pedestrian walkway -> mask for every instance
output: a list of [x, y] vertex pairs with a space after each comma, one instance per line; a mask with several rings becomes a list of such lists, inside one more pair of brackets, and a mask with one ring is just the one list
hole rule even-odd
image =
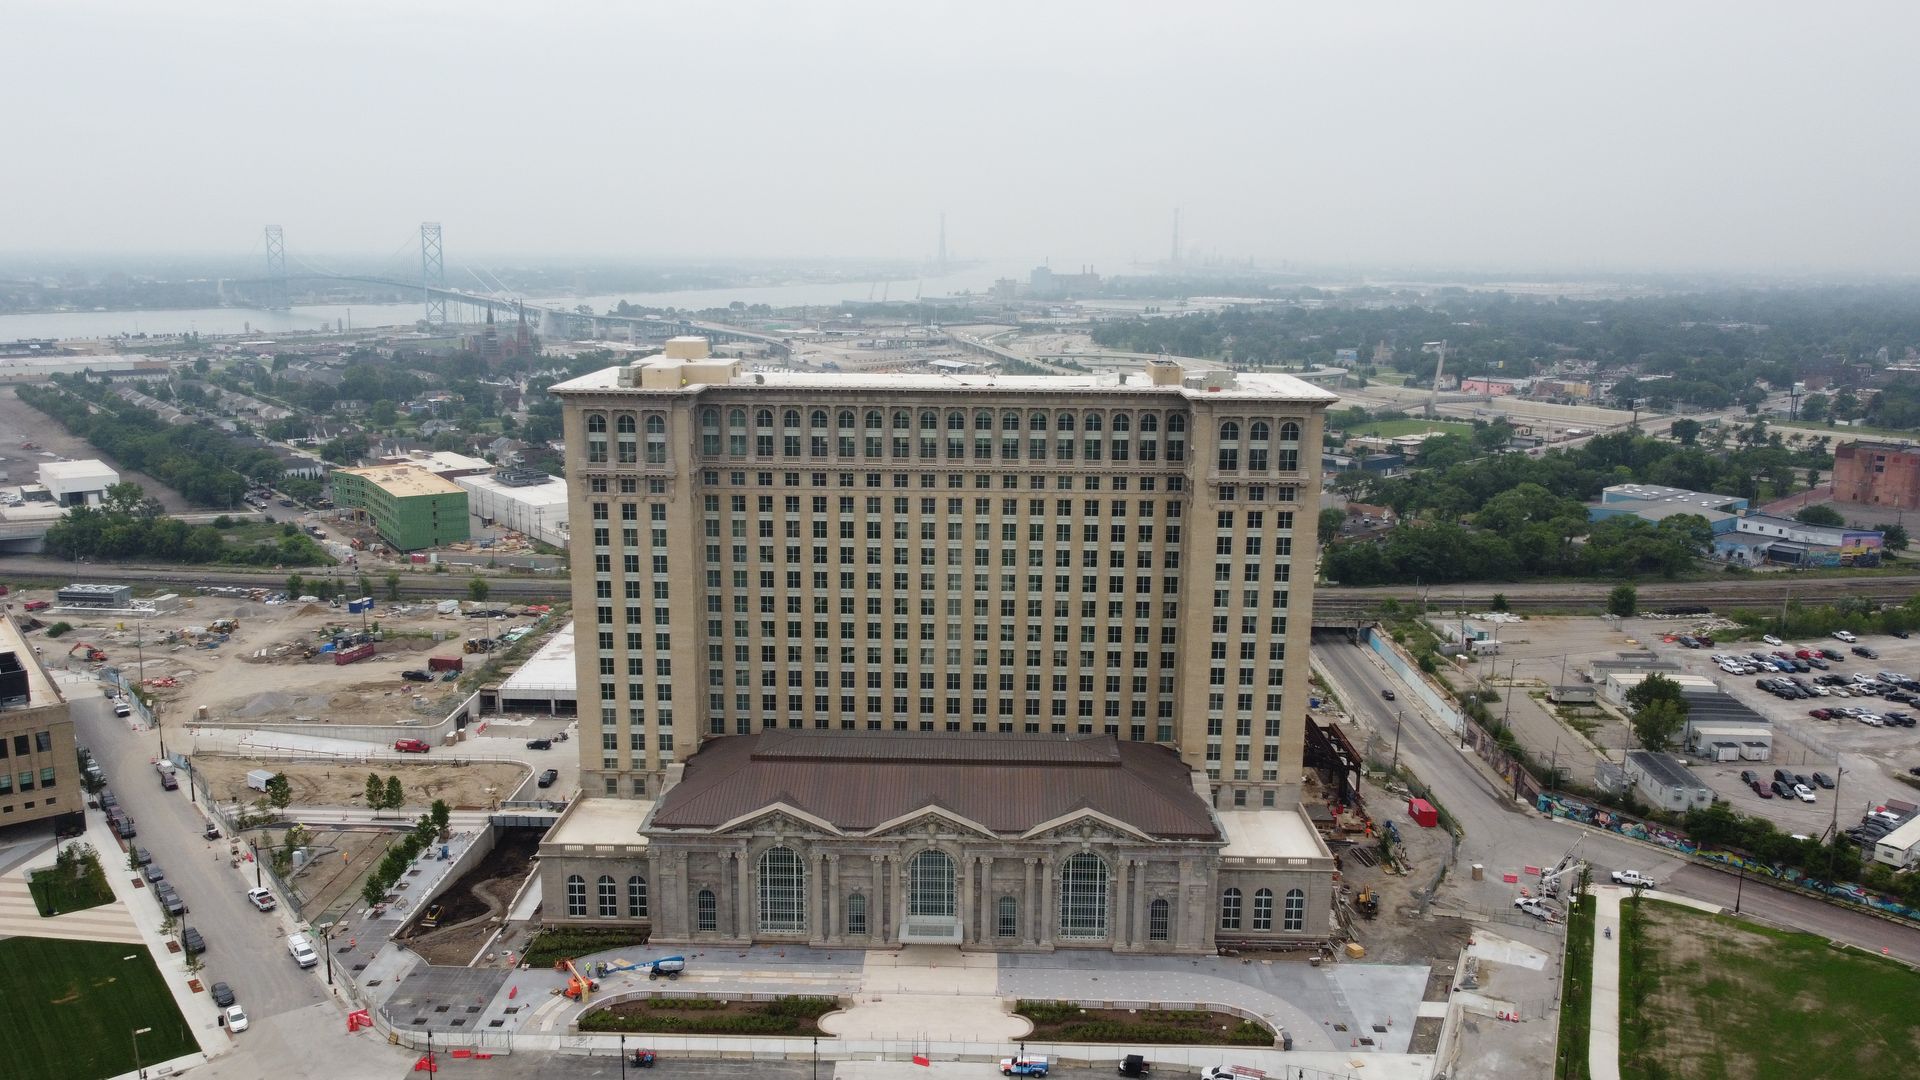
[[822, 1030], [834, 1035], [859, 1039], [890, 1039], [914, 1037], [946, 1041], [1014, 1041], [1029, 1035], [1032, 1024], [1011, 1012], [1012, 1000], [998, 995], [998, 958], [992, 954], [964, 954], [956, 947], [908, 946], [896, 951], [871, 951], [864, 960], [860, 989], [846, 1010], [821, 1019]]
[[[57, 856], [57, 847], [51, 846], [0, 878], [0, 936], [23, 936], [66, 940], [97, 941], [142, 944], [144, 939], [127, 904], [118, 899], [98, 907], [42, 918], [29, 889], [27, 879], [30, 872], [53, 867]], [[103, 826], [98, 836], [89, 835], [83, 838], [95, 847], [103, 868], [110, 880], [117, 874], [124, 874], [124, 855], [117, 846], [101, 847], [103, 842], [111, 844], [112, 839]]]
[[[1620, 967], [1621, 899], [1634, 891], [1610, 885], [1594, 886], [1596, 911], [1591, 998], [1588, 1069], [1591, 1080], [1619, 1080], [1620, 985]], [[1717, 914], [1724, 910], [1717, 905], [1684, 896], [1640, 892], [1641, 901], [1662, 901]]]

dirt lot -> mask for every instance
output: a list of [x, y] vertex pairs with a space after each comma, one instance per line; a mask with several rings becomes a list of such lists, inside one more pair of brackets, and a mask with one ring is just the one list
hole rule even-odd
[[[364, 807], [365, 779], [370, 769], [349, 764], [264, 762], [254, 759], [220, 756], [202, 752], [192, 759], [196, 772], [203, 776], [214, 793], [223, 797], [233, 791], [245, 792], [245, 773], [254, 768], [270, 768], [286, 774], [292, 786], [294, 806]], [[502, 798], [517, 788], [529, 774], [526, 766], [501, 763], [477, 764], [381, 764], [372, 770], [384, 778], [389, 775], [399, 776], [406, 792], [408, 807], [425, 807], [436, 799], [446, 800], [453, 809], [486, 809], [490, 804], [489, 789]]]
[[[179, 513], [193, 508], [178, 493], [147, 474], [129, 471], [94, 448], [91, 444], [68, 433], [64, 426], [19, 400], [11, 387], [0, 388], [0, 468], [7, 471], [9, 485], [38, 483], [38, 465], [57, 460], [101, 459], [117, 471], [122, 480], [140, 484], [148, 496], [159, 499], [168, 512]], [[21, 449], [22, 440], [32, 441], [40, 450]]]
[[368, 828], [330, 829], [313, 830], [313, 839], [308, 848], [312, 858], [290, 881], [299, 895], [302, 917], [312, 923], [341, 917], [357, 900], [365, 877], [377, 864], [377, 860], [395, 835], [391, 830]]
[[[1436, 914], [1418, 915], [1416, 891], [1425, 889], [1449, 856], [1450, 846], [1446, 830], [1413, 828], [1402, 814], [1396, 822], [1402, 842], [1396, 850], [1400, 868], [1399, 873], [1379, 861], [1375, 842], [1356, 837], [1356, 844], [1343, 851], [1340, 845], [1333, 845], [1341, 855], [1342, 883], [1356, 896], [1363, 887], [1379, 893], [1379, 915], [1371, 920], [1356, 916], [1356, 938], [1367, 950], [1368, 963], [1451, 965], [1470, 933], [1472, 925], [1456, 917]], [[1361, 793], [1376, 817], [1394, 818], [1392, 808], [1404, 804], [1405, 794], [1394, 795], [1363, 777]]]
[[[309, 722], [316, 725], [436, 722], [462, 698], [456, 683], [413, 683], [399, 678], [403, 670], [427, 668], [430, 657], [460, 657], [466, 637], [494, 636], [534, 621], [531, 617], [483, 621], [439, 613], [430, 605], [379, 606], [366, 622], [386, 633], [374, 657], [349, 665], [333, 665], [329, 653], [306, 658], [303, 652], [326, 641], [329, 629], [360, 631], [362, 619], [324, 604], [274, 605], [220, 596], [183, 597], [178, 610], [142, 623], [60, 614], [75, 630], [58, 640], [33, 639], [48, 666], [92, 667], [67, 653], [80, 640], [96, 644], [130, 677], [140, 672], [161, 706], [161, 721], [173, 732], [186, 727], [204, 707], [206, 721]], [[223, 643], [188, 633], [224, 618], [238, 619], [239, 628]], [[35, 589], [18, 595], [31, 599], [52, 595]]]
[[505, 829], [485, 859], [443, 892], [439, 901], [444, 908], [439, 928], [431, 931], [410, 930], [401, 940], [433, 964], [467, 965], [489, 937], [528, 874], [543, 831], [535, 829]]

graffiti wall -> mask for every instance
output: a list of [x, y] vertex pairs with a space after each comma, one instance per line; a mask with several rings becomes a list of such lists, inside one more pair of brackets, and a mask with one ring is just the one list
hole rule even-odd
[[1714, 849], [1702, 850], [1683, 834], [1556, 792], [1541, 792], [1536, 799], [1536, 808], [1541, 812], [1666, 848], [1683, 855], [1762, 876], [1845, 903], [1920, 923], [1920, 911], [1883, 894], [1873, 893], [1853, 883], [1830, 883], [1804, 875], [1798, 869], [1767, 863], [1735, 852]]

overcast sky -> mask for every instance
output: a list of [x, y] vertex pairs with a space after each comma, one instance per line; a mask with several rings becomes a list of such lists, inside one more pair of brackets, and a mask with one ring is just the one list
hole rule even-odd
[[931, 257], [941, 209], [954, 255], [1115, 269], [1168, 254], [1175, 206], [1190, 256], [1551, 271], [1666, 269], [1910, 272], [1920, 246], [1920, 94], [1912, 60], [1920, 19], [1916, 3], [1432, 3], [974, 2], [591, 3], [556, 0], [330, 0], [324, 3], [11, 0], [0, 44], [8, 166], [0, 174], [0, 250], [248, 254], [266, 223], [284, 224], [289, 250], [381, 255], [407, 244], [421, 220], [443, 221], [450, 265], [462, 255]]

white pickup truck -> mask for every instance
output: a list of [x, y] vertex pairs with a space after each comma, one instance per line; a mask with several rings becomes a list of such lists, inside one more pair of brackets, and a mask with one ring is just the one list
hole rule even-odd
[[1633, 888], [1648, 889], [1656, 889], [1656, 881], [1638, 871], [1630, 870], [1611, 872], [1611, 879], [1616, 884]]
[[309, 940], [304, 934], [292, 934], [286, 940], [288, 950], [290, 954], [302, 968], [311, 968], [319, 962], [319, 958], [313, 949]]

